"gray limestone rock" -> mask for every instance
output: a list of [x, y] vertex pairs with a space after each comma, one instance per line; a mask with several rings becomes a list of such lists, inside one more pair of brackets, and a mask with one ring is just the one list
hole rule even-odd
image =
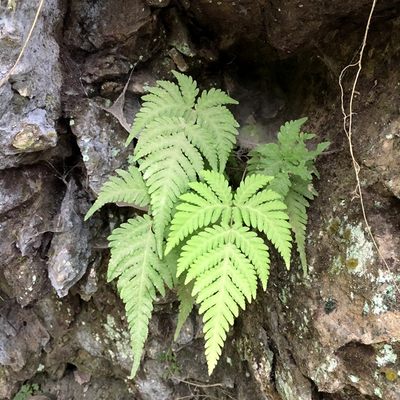
[[50, 169], [43, 166], [34, 166], [0, 171], [0, 232], [2, 239], [0, 243], [0, 276], [5, 277], [0, 280], [0, 287], [10, 296], [15, 297], [20, 304], [25, 305], [43, 296], [46, 290], [47, 280], [46, 264], [44, 258], [44, 253], [54, 228], [53, 221], [62, 197], [63, 185]]
[[[57, 136], [55, 124], [60, 115], [60, 94], [62, 79], [59, 63], [59, 47], [54, 38], [54, 31], [62, 16], [58, 0], [49, 0], [45, 4], [39, 17], [31, 38], [22, 58], [5, 84], [0, 89], [0, 169], [13, 167], [50, 157], [43, 152], [57, 145]], [[35, 8], [28, 2], [16, 2], [15, 9], [2, 12], [0, 19], [0, 78], [6, 75], [15, 62], [30, 28], [35, 14]]]
[[75, 136], [82, 155], [82, 159], [85, 165], [88, 178], [88, 184], [90, 188], [94, 193], [98, 194], [102, 185], [117, 168], [121, 168], [126, 162], [128, 156], [131, 152], [131, 147], [125, 147], [125, 142], [128, 134], [113, 115], [109, 114], [95, 102], [89, 100], [78, 103], [70, 113], [71, 118], [71, 129]]
[[85, 197], [72, 178], [68, 185], [66, 193], [61, 205], [60, 212], [55, 223], [56, 229], [49, 252], [48, 269], [49, 277], [52, 285], [60, 297], [65, 297], [71, 287], [82, 278], [88, 266], [91, 250], [89, 243], [90, 239], [90, 234], [88, 225], [83, 222], [84, 209], [85, 201]]

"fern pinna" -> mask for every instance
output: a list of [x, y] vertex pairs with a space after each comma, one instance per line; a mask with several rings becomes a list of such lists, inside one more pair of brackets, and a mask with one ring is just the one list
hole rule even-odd
[[315, 135], [301, 132], [301, 126], [306, 122], [307, 118], [288, 122], [282, 126], [278, 134], [278, 142], [260, 145], [251, 152], [248, 167], [249, 173], [263, 174], [275, 177], [270, 187], [283, 196], [287, 209], [290, 224], [294, 234], [304, 274], [307, 274], [307, 264], [305, 246], [307, 219], [307, 209], [309, 202], [317, 194], [312, 185], [313, 175], [319, 176], [314, 164], [315, 160], [329, 145], [329, 141], [318, 144], [315, 150], [309, 151], [306, 146], [306, 141], [312, 139]]
[[188, 185], [192, 190], [180, 197], [181, 202], [178, 206], [171, 224], [166, 253], [188, 237], [190, 237], [182, 249], [178, 262], [177, 275], [186, 274], [186, 284], [195, 281], [192, 293], [200, 307], [199, 312], [203, 314], [205, 344], [209, 373], [213, 371], [220, 356], [227, 332], [239, 313], [239, 308], [244, 309], [246, 300], [250, 302], [256, 296], [257, 276], [265, 289], [267, 284], [270, 262], [268, 246], [256, 232], [265, 234], [282, 256], [288, 268], [290, 263], [291, 240], [290, 227], [285, 205], [282, 201], [281, 196], [267, 187], [273, 178], [260, 175], [253, 175], [246, 178], [234, 194], [223, 174], [211, 171], [202, 171], [203, 182], [193, 182]]
[[148, 215], [142, 217], [138, 216], [129, 220], [113, 231], [109, 238], [111, 253], [107, 276], [108, 282], [118, 278], [117, 286], [121, 298], [125, 305], [128, 325], [131, 332], [131, 345], [134, 359], [132, 367], [131, 376], [135, 376], [140, 363], [144, 345], [148, 335], [148, 326], [157, 292], [165, 296], [165, 285], [172, 289], [173, 285], [174, 266], [169, 263], [169, 259], [160, 260], [157, 254], [155, 236], [153, 230], [153, 221]]
[[196, 302], [199, 306], [199, 312], [203, 314], [205, 345], [209, 374], [213, 371], [220, 356], [227, 333], [241, 309], [256, 296], [257, 279], [266, 290], [270, 265], [269, 246], [263, 237], [278, 251], [288, 269], [291, 256], [291, 232], [294, 233], [303, 268], [306, 267], [305, 249], [306, 209], [315, 194], [311, 184], [313, 175], [317, 175], [313, 160], [329, 145], [323, 142], [313, 151], [308, 151], [304, 143], [314, 135], [301, 133], [300, 128], [306, 119], [289, 122], [282, 127], [276, 144], [261, 145], [250, 153], [249, 174], [234, 192], [223, 174], [227, 160], [236, 140], [238, 124], [226, 106], [237, 102], [220, 90], [213, 89], [199, 93], [196, 83], [188, 76], [174, 72], [178, 84], [161, 80], [143, 98], [144, 102], [136, 117], [127, 143], [140, 134], [134, 150], [133, 162], [126, 171], [121, 170], [104, 185], [96, 201], [86, 215], [86, 219], [108, 202], [132, 206], [149, 214], [133, 217], [112, 232], [109, 238], [111, 254], [107, 277], [108, 281], [116, 279], [120, 296], [124, 302], [131, 339], [133, 357], [132, 378], [138, 370], [148, 332], [148, 326], [157, 293], [164, 295], [166, 287], [176, 289], [180, 304], [175, 338]]

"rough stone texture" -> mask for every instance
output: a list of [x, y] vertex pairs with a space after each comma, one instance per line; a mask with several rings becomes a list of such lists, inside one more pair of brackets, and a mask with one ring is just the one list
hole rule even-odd
[[34, 166], [0, 171], [0, 230], [2, 239], [0, 243], [1, 260], [0, 267], [0, 273], [3, 277], [0, 282], [0, 288], [10, 296], [15, 297], [21, 305], [26, 305], [42, 296], [46, 287], [47, 275], [46, 263], [43, 257], [45, 249], [50, 239], [51, 234], [54, 230], [53, 219], [57, 211], [63, 191], [63, 186], [49, 168], [41, 166]]
[[0, 362], [3, 367], [0, 371], [0, 398], [8, 398], [16, 382], [25, 380], [31, 377], [35, 373], [42, 350], [50, 340], [50, 336], [40, 321], [32, 310], [20, 309], [9, 302], [2, 305], [0, 311]]
[[[7, 83], [0, 90], [0, 169], [13, 167], [23, 163], [31, 163], [44, 158], [49, 159], [53, 153], [44, 151], [56, 147], [57, 141], [56, 124], [60, 111], [60, 92], [62, 80], [60, 67], [58, 62], [59, 52], [59, 47], [53, 36], [53, 32], [62, 17], [58, 0], [48, 0], [45, 5], [24, 55]], [[35, 13], [35, 8], [30, 3], [22, 2], [15, 9], [2, 11], [0, 18], [0, 79], [11, 68], [15, 61], [31, 26]]]
[[85, 204], [85, 196], [78, 188], [73, 178], [68, 184], [64, 198], [62, 202], [59, 214], [55, 223], [55, 231], [48, 254], [49, 258], [48, 263], [48, 273], [52, 286], [60, 297], [66, 296], [69, 290], [75, 283], [79, 281], [86, 272], [91, 254], [90, 241], [90, 234], [88, 225], [84, 223], [83, 217], [88, 207], [88, 203]]
[[[355, 183], [341, 120], [337, 81], [341, 68], [351, 61], [360, 44], [370, 2], [274, 1], [175, 1], [47, 0], [24, 58], [8, 83], [0, 89], [0, 398], [11, 398], [23, 384], [39, 383], [40, 395], [52, 399], [188, 399], [209, 398], [247, 400], [399, 400], [400, 358], [399, 262], [400, 190], [399, 48], [398, 33], [400, 18], [395, 0], [379, 2], [368, 43], [354, 110], [354, 151], [361, 168], [361, 180], [370, 224], [389, 268], [382, 264], [364, 225], [358, 199], [354, 197]], [[204, 354], [201, 318], [193, 312], [176, 343], [172, 342], [177, 310], [174, 293], [157, 301], [141, 370], [133, 383], [127, 379], [132, 361], [124, 311], [113, 284], [105, 284], [107, 256], [105, 239], [110, 229], [130, 215], [128, 211], [111, 208], [87, 222], [82, 222], [91, 196], [95, 196], [108, 176], [124, 165], [132, 149], [123, 146], [127, 133], [121, 118], [129, 124], [139, 105], [139, 98], [156, 79], [171, 78], [170, 69], [185, 71], [195, 76], [202, 87], [219, 86], [241, 101], [235, 112], [241, 124], [239, 147], [229, 171], [238, 181], [242, 175], [242, 160], [256, 143], [274, 140], [277, 127], [285, 120], [309, 115], [309, 129], [318, 134], [318, 140], [332, 140], [331, 152], [321, 157], [319, 167], [321, 178], [317, 185], [320, 195], [311, 207], [308, 246], [310, 277], [302, 278], [295, 258], [288, 274], [275, 256], [267, 292], [250, 305], [229, 335], [221, 360], [213, 376], [208, 377]], [[29, 2], [17, 1], [13, 11], [0, 4], [0, 78], [12, 66], [36, 11]], [[347, 99], [350, 74], [344, 80]], [[123, 91], [122, 103], [115, 101]]]
[[131, 63], [147, 59], [159, 48], [157, 41], [152, 40], [158, 33], [159, 27], [155, 16], [151, 15], [150, 9], [143, 0], [137, 0], [130, 2], [122, 0], [112, 1], [104, 0], [94, 3], [88, 0], [83, 1], [73, 0], [70, 6], [70, 22], [65, 31], [65, 42], [74, 49], [82, 50], [92, 53], [102, 49], [101, 59], [105, 53], [116, 55], [120, 59], [128, 59]]
[[[268, 3], [265, 14], [266, 21], [265, 22], [268, 41], [271, 45], [285, 54], [289, 54], [294, 52], [302, 46], [307, 46], [311, 45], [318, 46], [318, 42], [322, 39], [327, 31], [336, 28], [340, 29], [340, 22], [349, 18], [349, 20], [356, 18], [366, 19], [371, 7], [371, 1], [365, 0], [354, 2], [350, 2], [346, 0], [338, 0], [327, 2], [323, 0], [317, 0], [309, 2], [305, 1], [293, 0], [282, 2], [278, 0], [273, 0]], [[377, 8], [378, 11], [393, 7], [399, 1], [383, 1], [378, 3]]]
[[218, 47], [225, 49], [233, 45], [237, 41], [248, 41], [256, 39], [260, 36], [264, 29], [264, 21], [269, 10], [266, 8], [267, 0], [244, 0], [234, 1], [200, 0], [195, 2], [190, 2], [190, 11], [194, 13], [196, 19], [200, 25], [210, 30], [217, 36], [219, 41]]
[[[314, 47], [318, 48], [326, 33], [337, 29], [352, 30], [352, 19], [359, 19], [366, 20], [372, 3], [367, 0], [352, 2], [345, 0], [336, 0], [328, 2], [321, 0], [306, 1], [294, 0], [285, 1], [275, 0], [270, 1], [262, 0], [231, 0], [227, 1], [209, 0], [199, 0], [195, 2], [188, 2], [188, 6], [200, 25], [210, 31], [216, 36], [218, 47], [225, 49], [240, 44], [242, 52], [247, 53], [246, 46], [250, 46], [251, 51], [255, 51], [257, 45], [260, 52], [266, 51], [270, 46], [279, 51], [280, 56], [287, 57], [302, 48]], [[400, 2], [396, 0], [387, 0], [378, 3], [377, 8], [378, 12], [386, 12]], [[343, 27], [343, 21], [349, 22]]]
[[147, 5], [151, 7], [165, 7], [169, 5], [170, 1], [171, 0], [145, 0]]
[[128, 156], [132, 152], [132, 147], [126, 148], [125, 143], [128, 134], [114, 116], [106, 113], [104, 109], [94, 102], [90, 101], [84, 101], [76, 104], [70, 112], [71, 122], [70, 120], [71, 129], [77, 140], [85, 167], [88, 179], [88, 186], [94, 193], [98, 194], [102, 185], [115, 170], [125, 164]]

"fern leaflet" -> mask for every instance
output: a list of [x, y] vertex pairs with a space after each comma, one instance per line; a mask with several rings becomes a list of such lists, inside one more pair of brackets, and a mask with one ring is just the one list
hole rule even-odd
[[166, 253], [187, 236], [200, 228], [216, 222], [221, 218], [223, 223], [228, 224], [233, 217], [234, 222], [239, 226], [245, 225], [264, 233], [275, 246], [282, 256], [287, 267], [289, 267], [291, 246], [290, 227], [285, 205], [281, 200], [281, 196], [275, 192], [266, 188], [272, 178], [261, 175], [253, 175], [246, 178], [233, 196], [232, 191], [223, 175], [210, 171], [202, 171], [201, 176], [205, 179], [204, 183], [193, 182], [189, 186], [197, 192], [189, 192], [181, 197], [182, 203], [177, 206], [177, 211], [171, 223], [171, 228], [166, 249]]
[[307, 261], [305, 249], [306, 231], [308, 218], [306, 210], [309, 205], [309, 200], [313, 199], [314, 196], [303, 180], [298, 179], [293, 181], [293, 183], [288, 193], [285, 198], [285, 202], [288, 208], [287, 210], [291, 227], [295, 237], [300, 258], [301, 265], [303, 266], [303, 271], [306, 275], [307, 269]]
[[104, 205], [108, 203], [127, 203], [133, 206], [142, 207], [147, 207], [150, 201], [144, 181], [141, 174], [137, 168], [131, 165], [127, 171], [121, 170], [116, 170], [118, 176], [111, 177], [103, 186], [97, 199], [85, 216], [85, 221]]
[[178, 264], [178, 273], [187, 270], [186, 284], [194, 280], [193, 296], [196, 296], [196, 302], [201, 305], [199, 312], [203, 315], [206, 355], [210, 375], [211, 374], [220, 356], [227, 332], [237, 316], [240, 308], [245, 309], [245, 300], [250, 301], [255, 298], [257, 285], [257, 275], [265, 281], [268, 277], [269, 260], [268, 249], [264, 242], [246, 227], [232, 227], [222, 224], [206, 228], [197, 235], [193, 236], [183, 248]]
[[164, 148], [151, 154], [143, 160], [141, 160], [139, 170], [143, 173], [143, 177], [147, 185], [151, 200], [151, 208], [154, 221], [154, 228], [158, 252], [161, 258], [163, 253], [162, 247], [166, 229], [172, 217], [172, 211], [180, 194], [187, 189], [188, 183], [192, 180], [196, 179], [197, 175], [203, 168], [203, 161], [201, 156], [195, 147], [193, 147], [183, 134], [181, 133], [171, 137], [168, 141], [163, 142], [161, 137], [159, 141], [160, 144], [165, 143]]
[[152, 227], [152, 219], [148, 216], [132, 218], [114, 230], [109, 238], [111, 253], [107, 277], [108, 281], [118, 278], [117, 286], [120, 296], [124, 303], [131, 337], [131, 344], [134, 359], [131, 374], [131, 378], [135, 375], [140, 364], [145, 341], [148, 335], [148, 326], [157, 290], [161, 295], [165, 295], [165, 285], [172, 287], [172, 275], [167, 263], [159, 258], [156, 251], [156, 242]]
[[165, 81], [157, 81], [158, 86], [156, 87], [149, 88], [149, 94], [142, 97], [144, 101], [140, 110], [137, 114], [130, 134], [126, 142], [126, 146], [149, 124], [159, 117], [163, 116], [176, 117], [184, 117], [191, 109], [191, 105], [187, 103], [187, 98], [183, 97], [178, 86], [171, 82]]
[[187, 285], [184, 284], [184, 280], [181, 275], [179, 279], [177, 286], [177, 295], [180, 303], [179, 305], [179, 309], [176, 329], [174, 335], [175, 342], [178, 338], [182, 328], [186, 320], [189, 316], [193, 308], [195, 301], [194, 297], [192, 295], [193, 286], [192, 282]]

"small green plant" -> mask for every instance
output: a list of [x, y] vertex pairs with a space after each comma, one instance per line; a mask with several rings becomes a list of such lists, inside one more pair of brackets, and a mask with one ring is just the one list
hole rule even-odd
[[159, 361], [165, 364], [166, 370], [163, 376], [166, 380], [176, 375], [181, 371], [177, 362], [175, 353], [173, 352], [171, 348], [170, 348], [160, 354], [158, 358]]
[[213, 371], [221, 354], [227, 333], [241, 310], [256, 297], [257, 280], [266, 290], [270, 265], [270, 245], [274, 247], [282, 257], [288, 269], [290, 265], [293, 231], [304, 272], [307, 266], [305, 244], [307, 217], [306, 208], [316, 193], [312, 186], [313, 175], [318, 175], [314, 165], [315, 158], [329, 145], [323, 142], [310, 152], [304, 143], [314, 136], [300, 131], [305, 119], [286, 123], [280, 130], [277, 144], [261, 145], [251, 152], [247, 176], [236, 190], [232, 189], [224, 172], [227, 160], [235, 144], [238, 124], [226, 106], [238, 103], [220, 90], [213, 89], [199, 93], [196, 83], [189, 77], [174, 71], [178, 84], [161, 80], [143, 98], [144, 102], [136, 117], [127, 144], [140, 134], [134, 150], [133, 162], [126, 172], [121, 170], [104, 185], [98, 198], [86, 215], [86, 219], [106, 203], [129, 203], [141, 209], [148, 209], [148, 215], [133, 217], [113, 231], [109, 238], [111, 254], [107, 277], [108, 281], [116, 279], [119, 293], [125, 305], [134, 359], [131, 374], [132, 378], [139, 368], [156, 294], [165, 295], [165, 287], [176, 288], [180, 304], [175, 339], [195, 304], [199, 304], [199, 312], [203, 314], [205, 350], [209, 373]]
[[29, 397], [33, 395], [38, 393], [39, 389], [39, 385], [34, 383], [34, 384], [23, 384], [17, 394], [13, 397], [13, 400], [25, 400]]
[[318, 177], [318, 173], [314, 165], [315, 160], [329, 145], [328, 141], [318, 144], [315, 150], [311, 151], [306, 148], [306, 141], [312, 139], [316, 135], [300, 132], [301, 126], [307, 121], [306, 117], [295, 121], [288, 122], [279, 130], [277, 143], [271, 143], [260, 145], [251, 152], [248, 167], [249, 173], [259, 173], [274, 177], [269, 188], [281, 195], [286, 206], [290, 225], [295, 237], [296, 243], [305, 276], [307, 272], [307, 264], [305, 246], [307, 219], [306, 209], [309, 205], [309, 200], [313, 199], [317, 194], [312, 184], [313, 175]]

